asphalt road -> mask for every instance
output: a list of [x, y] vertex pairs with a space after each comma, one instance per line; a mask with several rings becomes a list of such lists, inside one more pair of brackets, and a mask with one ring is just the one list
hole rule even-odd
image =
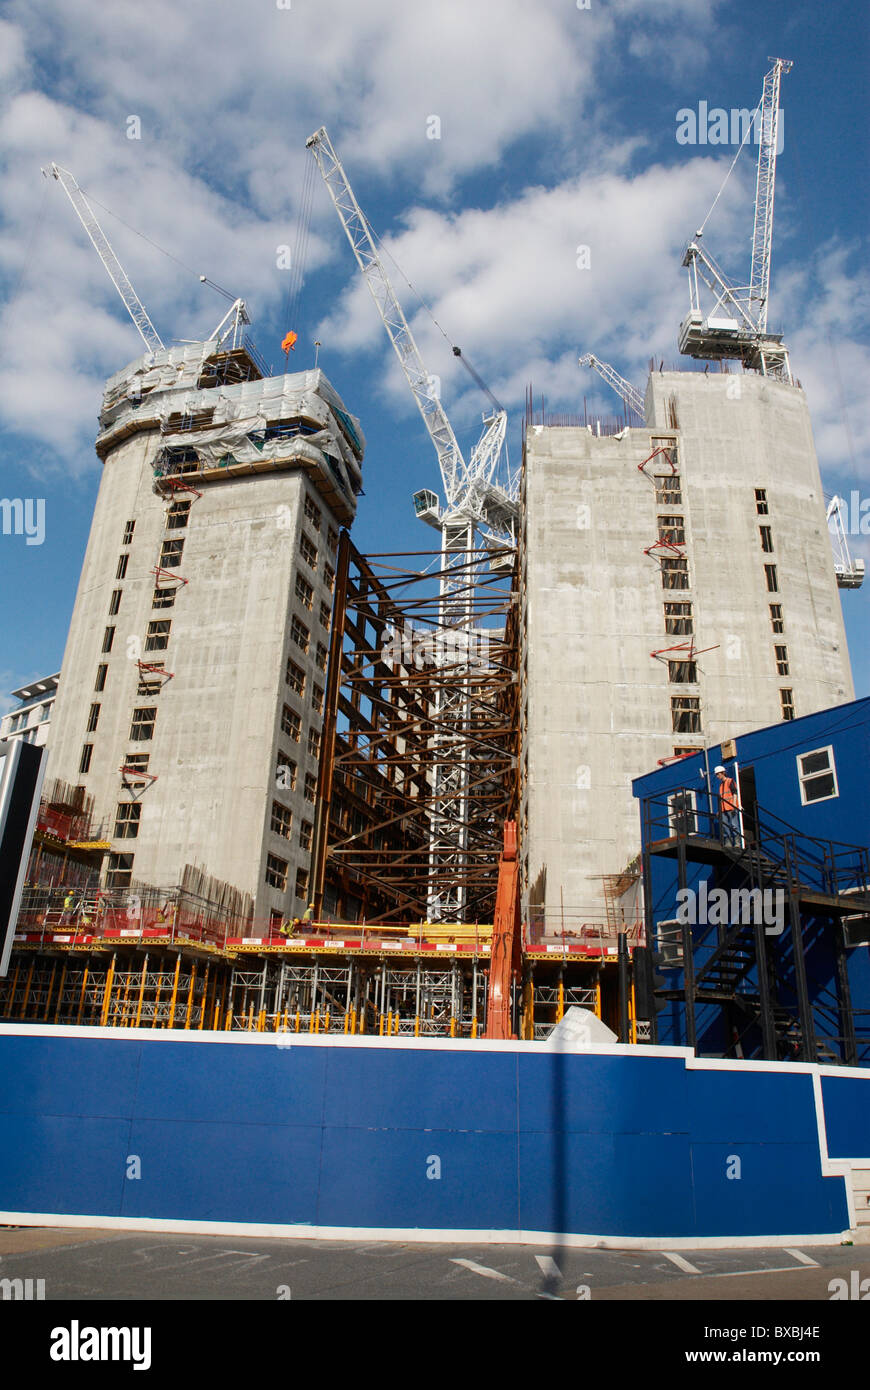
[[870, 1246], [645, 1252], [504, 1245], [461, 1245], [267, 1239], [113, 1231], [0, 1227], [0, 1280], [44, 1280], [44, 1300], [304, 1300], [416, 1301], [643, 1300], [778, 1300], [829, 1301], [831, 1279], [870, 1279]]

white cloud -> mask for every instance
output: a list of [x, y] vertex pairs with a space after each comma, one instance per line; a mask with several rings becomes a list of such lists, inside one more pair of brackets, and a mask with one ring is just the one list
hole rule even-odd
[[[496, 392], [517, 402], [535, 367], [534, 383], [554, 401], [570, 402], [592, 392], [576, 366], [576, 350], [614, 356], [640, 376], [652, 349], [675, 353], [676, 330], [686, 307], [686, 290], [678, 254], [697, 218], [697, 209], [711, 200], [721, 179], [721, 166], [711, 159], [693, 159], [666, 169], [657, 165], [635, 176], [614, 172], [570, 180], [554, 188], [529, 188], [513, 201], [488, 210], [470, 209], [455, 215], [416, 208], [407, 215], [407, 231], [387, 240], [388, 248], [434, 313]], [[332, 313], [318, 326], [321, 341], [348, 352], [387, 343], [385, 332], [362, 278], [354, 275]], [[436, 328], [396, 274], [394, 282], [430, 371], [442, 374], [445, 387], [462, 391], [467, 379]], [[390, 372], [384, 385], [396, 392], [393, 404], [401, 408], [407, 391], [397, 373]], [[734, 234], [734, 218], [721, 218], [720, 241], [728, 246]], [[568, 346], [575, 355], [573, 380], [564, 370]], [[582, 247], [588, 247], [589, 269], [577, 267], [585, 258]], [[393, 278], [391, 260], [384, 258], [388, 273]]]

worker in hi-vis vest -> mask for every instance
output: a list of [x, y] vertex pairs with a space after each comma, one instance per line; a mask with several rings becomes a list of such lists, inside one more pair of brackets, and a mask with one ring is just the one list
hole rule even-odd
[[715, 766], [714, 773], [718, 779], [719, 791], [718, 790], [721, 834], [723, 843], [738, 845], [740, 841], [740, 809], [737, 788], [734, 779], [728, 776], [726, 768], [722, 764]]
[[298, 928], [310, 922], [313, 914], [314, 904], [312, 901], [308, 906], [302, 918], [298, 917], [293, 918], [291, 922], [283, 921], [279, 930], [279, 934], [285, 937], [292, 936]]

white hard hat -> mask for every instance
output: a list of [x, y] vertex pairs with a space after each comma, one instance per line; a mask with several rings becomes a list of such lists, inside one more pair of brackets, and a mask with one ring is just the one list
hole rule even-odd
[[726, 768], [721, 764], [714, 767], [714, 774], [722, 773], [726, 773]]

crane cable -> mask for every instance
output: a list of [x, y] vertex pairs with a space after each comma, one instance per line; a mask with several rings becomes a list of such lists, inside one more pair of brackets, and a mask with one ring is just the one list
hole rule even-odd
[[158, 243], [132, 226], [88, 192], [80, 187], [80, 191], [90, 203], [94, 204], [125, 227], [178, 265], [202, 283], [212, 283]]
[[745, 146], [754, 127], [755, 121], [760, 112], [763, 100], [763, 95], [757, 105], [750, 120], [747, 124], [746, 132], [712, 204], [700, 227], [696, 232], [696, 236], [701, 236], [711, 215], [715, 208], [742, 151]]
[[310, 225], [314, 194], [316, 165], [313, 159], [306, 161], [298, 210], [296, 227], [291, 254], [290, 274], [284, 300], [282, 326], [286, 329], [298, 332], [297, 322], [300, 308], [310, 234]]

